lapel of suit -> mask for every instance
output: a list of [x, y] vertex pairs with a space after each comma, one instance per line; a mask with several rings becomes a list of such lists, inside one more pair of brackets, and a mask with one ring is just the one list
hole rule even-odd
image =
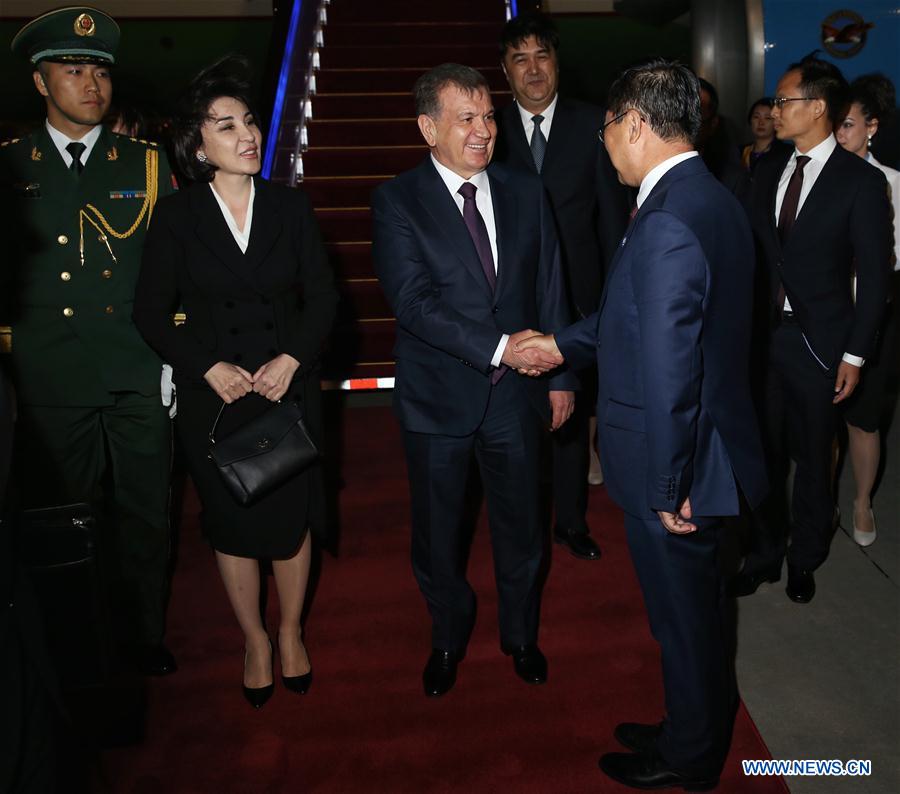
[[790, 230], [787, 242], [788, 246], [793, 238], [802, 239], [806, 227], [817, 222], [821, 223], [821, 219], [828, 216], [828, 205], [834, 196], [840, 192], [842, 181], [843, 151], [838, 143], [823, 167], [805, 200]]
[[564, 156], [569, 147], [570, 135], [575, 126], [572, 124], [573, 108], [560, 96], [554, 111], [553, 121], [547, 141], [542, 170], [546, 171], [553, 168], [557, 160]]
[[77, 195], [79, 178], [69, 171], [58, 149], [46, 129], [46, 125], [41, 125], [40, 129], [34, 134], [32, 152], [28, 154], [32, 159], [35, 172], [39, 175], [36, 180], [41, 186], [41, 195], [70, 206], [70, 200]]
[[516, 209], [516, 194], [508, 188], [503, 176], [489, 171], [488, 176], [491, 188], [491, 196], [494, 215], [498, 259], [497, 266], [497, 280], [495, 288], [495, 295], [498, 299], [507, 283], [514, 279], [510, 272], [514, 267], [518, 220]]
[[245, 260], [245, 256], [237, 245], [226, 222], [216, 199], [212, 194], [210, 183], [198, 183], [191, 188], [191, 202], [196, 218], [196, 233], [201, 242], [207, 247], [212, 254], [226, 266], [233, 275], [256, 290], [250, 271]]
[[511, 153], [531, 171], [537, 173], [532, 153], [528, 143], [521, 117], [518, 104], [514, 101], [505, 109], [506, 117], [506, 123], [504, 129], [507, 136], [507, 144]]
[[772, 176], [766, 186], [766, 225], [777, 249], [781, 251], [781, 240], [778, 231], [777, 224], [777, 220], [775, 212], [778, 188], [781, 176], [793, 152], [793, 148], [788, 148], [783, 158], [779, 158], [779, 164], [771, 169]]
[[490, 297], [491, 293], [474, 244], [456, 202], [449, 192], [445, 183], [432, 164], [430, 154], [418, 168], [418, 179], [420, 188], [417, 192], [417, 198], [455, 254]]
[[245, 254], [245, 267], [251, 272], [255, 272], [260, 266], [280, 236], [283, 230], [283, 226], [278, 203], [274, 198], [271, 188], [266, 181], [258, 177], [254, 177], [255, 193], [251, 231], [247, 250]]

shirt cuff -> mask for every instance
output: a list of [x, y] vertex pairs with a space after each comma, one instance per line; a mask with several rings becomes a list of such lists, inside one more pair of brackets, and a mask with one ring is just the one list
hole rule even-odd
[[497, 369], [502, 364], [502, 357], [507, 345], [509, 337], [509, 334], [502, 334], [499, 344], [491, 360], [491, 365]]
[[861, 357], [853, 355], [849, 353], [844, 353], [842, 359], [844, 362], [848, 363], [857, 367], [861, 367], [865, 364], [865, 359]]

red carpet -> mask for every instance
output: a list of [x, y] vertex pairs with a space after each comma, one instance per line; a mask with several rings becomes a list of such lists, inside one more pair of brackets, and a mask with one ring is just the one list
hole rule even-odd
[[[425, 699], [419, 677], [429, 649], [429, 621], [410, 569], [406, 475], [396, 425], [387, 408], [358, 408], [346, 411], [341, 512], [341, 558], [326, 557], [305, 632], [316, 679], [305, 698], [278, 687], [271, 701], [257, 713], [241, 697], [242, 638], [228, 608], [210, 550], [199, 537], [196, 498], [188, 494], [169, 620], [169, 643], [181, 666], [177, 675], [151, 682], [146, 742], [142, 746], [104, 752], [101, 775], [118, 794], [206, 794], [340, 792], [390, 793], [412, 792], [586, 792], [627, 790], [607, 780], [595, 766], [600, 753], [616, 749], [611, 730], [621, 719], [655, 721], [662, 711], [657, 649], [650, 637], [625, 543], [621, 516], [600, 488], [592, 488], [589, 520], [605, 554], [599, 563], [579, 561], [555, 547], [544, 599], [540, 641], [550, 663], [550, 680], [546, 686], [530, 687], [514, 677], [511, 662], [499, 652], [490, 550], [483, 516], [475, 538], [469, 570], [479, 601], [479, 619], [456, 686], [444, 699]], [[739, 759], [770, 757], [746, 712], [740, 709], [730, 758], [719, 790], [725, 792], [784, 792], [781, 780], [743, 777]], [[268, 613], [275, 616], [274, 586]]]

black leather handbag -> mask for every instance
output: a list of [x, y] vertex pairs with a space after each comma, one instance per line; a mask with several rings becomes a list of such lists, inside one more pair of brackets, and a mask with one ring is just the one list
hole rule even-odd
[[278, 402], [265, 413], [247, 423], [223, 439], [215, 439], [216, 428], [227, 403], [223, 402], [209, 435], [209, 456], [217, 467], [228, 490], [241, 505], [249, 505], [303, 471], [319, 457], [319, 453], [304, 424], [300, 406], [294, 402]]

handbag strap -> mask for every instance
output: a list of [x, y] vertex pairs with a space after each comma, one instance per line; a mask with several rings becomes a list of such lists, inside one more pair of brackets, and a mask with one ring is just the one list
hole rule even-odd
[[209, 432], [209, 440], [211, 444], [216, 444], [215, 435], [217, 427], [227, 403], [223, 400], [220, 408], [217, 414], [211, 429]]

